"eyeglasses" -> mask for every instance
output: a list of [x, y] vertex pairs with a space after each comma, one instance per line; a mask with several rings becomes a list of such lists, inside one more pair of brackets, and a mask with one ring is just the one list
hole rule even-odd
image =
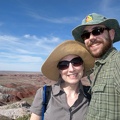
[[97, 27], [93, 28], [94, 29], [90, 32], [83, 32], [83, 34], [81, 36], [82, 39], [85, 40], [89, 38], [91, 33], [93, 34], [91, 35], [97, 36], [103, 33], [105, 29], [106, 30], [111, 30], [108, 28]]
[[75, 57], [77, 58], [74, 58], [70, 61], [60, 61], [57, 66], [59, 70], [63, 70], [68, 69], [69, 65], [69, 63], [73, 63], [71, 64], [76, 67], [82, 65], [83, 64], [83, 60], [79, 57]]

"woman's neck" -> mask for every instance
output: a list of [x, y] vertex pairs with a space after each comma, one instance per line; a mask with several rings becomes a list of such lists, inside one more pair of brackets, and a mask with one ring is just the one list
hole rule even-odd
[[67, 102], [70, 107], [73, 105], [78, 98], [79, 94], [79, 84], [71, 85], [67, 85], [64, 83], [63, 82], [61, 86], [62, 88], [66, 94]]

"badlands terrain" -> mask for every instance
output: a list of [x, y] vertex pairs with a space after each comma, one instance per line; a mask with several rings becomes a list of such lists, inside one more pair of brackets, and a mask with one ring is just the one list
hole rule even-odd
[[[39, 72], [26, 72], [8, 71], [0, 71], [0, 114], [7, 116], [13, 119], [14, 117], [14, 119], [20, 116], [18, 114], [17, 117], [14, 115], [12, 115], [13, 110], [16, 115], [17, 113], [17, 111], [15, 112], [14, 107], [13, 108], [12, 106], [12, 111], [10, 114], [8, 108], [11, 108], [7, 106], [15, 104], [14, 106], [17, 104], [17, 110], [19, 109], [23, 107], [21, 107], [22, 105], [25, 106], [25, 105], [30, 107], [30, 106], [33, 100], [35, 94], [38, 88], [39, 88], [46, 84], [52, 84], [55, 82], [48, 79]], [[3, 109], [6, 108], [8, 109]], [[2, 120], [1, 118], [0, 120]]]

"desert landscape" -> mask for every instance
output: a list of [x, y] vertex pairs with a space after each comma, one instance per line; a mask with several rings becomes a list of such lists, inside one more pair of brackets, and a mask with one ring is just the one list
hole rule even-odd
[[[28, 72], [10, 71], [0, 71], [0, 120], [5, 120], [6, 117], [6, 120], [16, 120], [18, 118], [23, 116], [27, 114], [29, 115], [30, 113], [29, 109], [33, 100], [35, 94], [37, 90], [38, 89], [44, 85], [46, 84], [51, 85], [49, 84], [54, 84], [55, 82], [48, 79], [39, 72]], [[4, 119], [3, 117], [4, 115]]]

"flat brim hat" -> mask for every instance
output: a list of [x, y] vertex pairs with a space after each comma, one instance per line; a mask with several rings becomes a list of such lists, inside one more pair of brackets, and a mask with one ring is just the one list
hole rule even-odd
[[66, 40], [66, 41], [57, 46], [49, 56], [43, 64], [41, 68], [41, 70], [44, 76], [45, 76], [49, 79], [51, 80], [58, 81], [59, 77], [59, 71], [57, 67], [57, 65], [62, 58], [68, 55], [69, 55], [73, 54], [81, 57], [84, 63], [85, 71], [86, 72], [90, 70], [92, 67], [93, 69], [94, 63], [94, 59], [90, 54], [85, 47], [85, 45], [77, 41], [71, 40]]
[[83, 19], [81, 25], [78, 26], [72, 30], [72, 34], [76, 41], [80, 41], [80, 42], [84, 43], [84, 42], [81, 37], [81, 35], [83, 32], [85, 26], [94, 25], [98, 24], [103, 25], [104, 25], [109, 28], [112, 29], [116, 30], [115, 31], [115, 36], [113, 42], [114, 43], [120, 40], [120, 27], [118, 21], [115, 19], [108, 19], [105, 17], [101, 15], [96, 13], [91, 13], [93, 14], [90, 14]]

